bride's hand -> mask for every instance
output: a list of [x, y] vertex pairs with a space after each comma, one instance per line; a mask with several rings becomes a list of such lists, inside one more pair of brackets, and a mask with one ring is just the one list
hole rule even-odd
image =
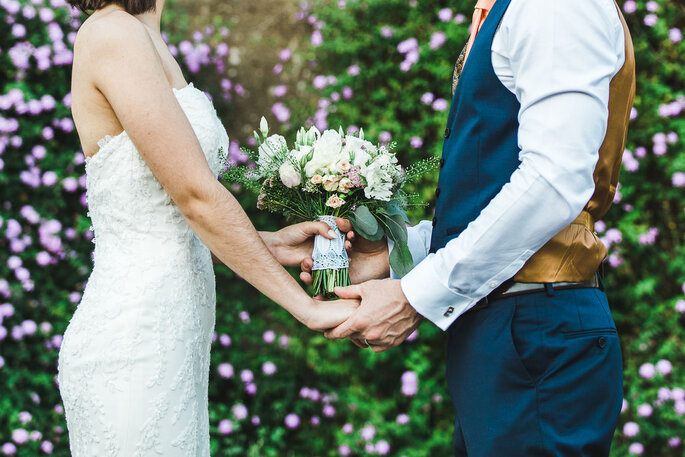
[[346, 321], [357, 308], [360, 302], [356, 300], [343, 300], [325, 301], [312, 299], [311, 309], [305, 321], [305, 325], [312, 330], [321, 332], [336, 327]]
[[314, 236], [319, 235], [329, 239], [334, 239], [336, 235], [325, 222], [304, 222], [286, 227], [276, 232], [259, 232], [263, 240], [274, 257], [284, 266], [299, 266], [304, 259], [311, 257], [313, 248]]

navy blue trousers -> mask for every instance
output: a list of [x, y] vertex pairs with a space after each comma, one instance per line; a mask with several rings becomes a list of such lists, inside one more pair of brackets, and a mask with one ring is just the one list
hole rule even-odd
[[558, 291], [527, 294], [495, 300], [485, 308], [468, 311], [449, 328], [447, 374], [450, 392], [456, 411], [454, 450], [457, 457], [607, 457], [622, 403], [622, 362], [619, 341], [604, 291], [590, 288]]

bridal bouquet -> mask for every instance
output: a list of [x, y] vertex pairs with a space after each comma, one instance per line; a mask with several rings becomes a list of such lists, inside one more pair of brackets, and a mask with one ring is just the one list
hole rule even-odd
[[413, 266], [413, 259], [407, 245], [407, 234], [405, 208], [411, 204], [417, 204], [418, 196], [406, 193], [403, 186], [436, 167], [436, 159], [424, 160], [405, 170], [399, 165], [393, 150], [394, 146], [376, 145], [364, 138], [363, 129], [357, 135], [345, 134], [342, 129], [321, 131], [313, 127], [308, 130], [300, 129], [292, 146], [281, 135], [270, 135], [267, 120], [262, 118], [259, 131], [254, 133], [258, 146], [257, 151], [245, 150], [254, 163], [250, 166], [230, 167], [222, 175], [222, 181], [229, 183], [238, 183], [258, 193], [257, 208], [282, 213], [288, 217], [303, 221], [319, 220], [327, 223], [338, 237], [333, 241], [317, 235], [314, 242], [313, 258], [314, 262], [313, 275], [315, 292], [332, 298], [334, 287], [350, 285], [348, 272], [349, 262], [344, 246], [345, 236], [338, 229], [335, 222], [336, 217], [349, 218], [356, 232], [367, 240], [380, 241], [385, 235], [394, 242], [390, 257], [391, 268], [399, 275], [405, 275]]

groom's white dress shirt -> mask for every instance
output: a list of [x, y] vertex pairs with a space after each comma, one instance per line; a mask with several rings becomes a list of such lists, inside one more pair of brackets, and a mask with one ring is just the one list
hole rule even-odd
[[625, 42], [624, 31], [613, 0], [512, 0], [495, 35], [491, 50], [492, 64], [499, 79], [516, 97], [520, 103], [518, 140], [520, 165], [510, 180], [460, 235], [434, 254], [429, 254], [432, 226], [429, 220], [409, 229], [409, 246], [416, 267], [401, 280], [401, 286], [409, 302], [419, 313], [445, 330], [461, 315], [505, 281], [513, 277], [529, 258], [549, 240], [577, 217], [592, 196], [594, 189], [593, 173], [606, 132], [610, 81], [625, 62]]

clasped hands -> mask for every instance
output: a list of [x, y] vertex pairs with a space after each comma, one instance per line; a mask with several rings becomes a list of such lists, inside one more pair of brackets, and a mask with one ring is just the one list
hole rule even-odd
[[[337, 225], [341, 232], [347, 233], [345, 245], [350, 259], [349, 275], [353, 286], [335, 289], [336, 294], [343, 299], [360, 300], [359, 306], [355, 309], [349, 309], [335, 320], [343, 318], [335, 327], [325, 330], [325, 337], [334, 340], [348, 338], [356, 345], [361, 348], [371, 347], [374, 352], [382, 352], [399, 345], [419, 326], [422, 318], [409, 303], [401, 288], [399, 280], [390, 279], [389, 254], [386, 240], [372, 242], [356, 236], [349, 221], [338, 218]], [[276, 259], [285, 266], [300, 266], [302, 271], [300, 277], [305, 284], [312, 284], [312, 262], [313, 235], [320, 235], [332, 239], [335, 235], [324, 222], [307, 222], [293, 225], [273, 233], [263, 232], [262, 236]], [[320, 318], [322, 322], [331, 322], [330, 316], [312, 316], [315, 321]], [[330, 312], [330, 307], [322, 308], [321, 313]]]

